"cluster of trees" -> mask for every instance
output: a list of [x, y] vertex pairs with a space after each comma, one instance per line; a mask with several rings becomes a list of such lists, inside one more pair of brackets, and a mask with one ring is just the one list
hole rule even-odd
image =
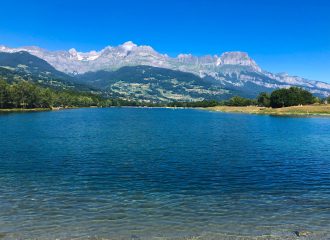
[[225, 106], [245, 106], [258, 105], [258, 101], [257, 100], [253, 100], [245, 98], [242, 98], [236, 95], [235, 95], [227, 101], [223, 100], [220, 105]]
[[83, 92], [83, 93], [72, 91], [55, 91], [48, 88], [47, 89], [41, 88], [37, 86], [32, 82], [19, 81], [18, 84], [14, 82], [11, 86], [5, 80], [0, 80], [0, 108], [49, 108], [55, 106], [70, 106], [85, 107], [106, 105], [110, 103], [106, 101], [100, 97], [94, 94]]
[[276, 108], [293, 106], [298, 105], [305, 105], [312, 104], [317, 102], [322, 103], [326, 100], [330, 104], [330, 96], [326, 99], [320, 100], [319, 98], [315, 97], [309, 92], [300, 87], [294, 87], [280, 89], [273, 91], [270, 95], [266, 92], [262, 92], [258, 94], [257, 100], [253, 100], [245, 98], [240, 97], [236, 95], [232, 97], [227, 101], [224, 100], [220, 102], [214, 100], [206, 101], [206, 100], [194, 102], [184, 103], [186, 102], [172, 102], [166, 105], [173, 107], [203, 107], [224, 106], [262, 106]]
[[242, 98], [236, 95], [235, 95], [227, 101], [225, 100], [219, 102], [213, 99], [208, 101], [207, 100], [192, 102], [176, 102], [178, 101], [168, 103], [167, 106], [172, 107], [200, 107], [207, 108], [205, 107], [224, 106], [245, 106], [258, 105], [258, 100], [253, 100], [245, 98]]
[[205, 108], [208, 107], [212, 107], [220, 105], [221, 104], [217, 101], [213, 99], [208, 101], [207, 100], [192, 102], [180, 102], [176, 101], [168, 103], [167, 106], [170, 107], [201, 107]]
[[278, 108], [283, 107], [287, 107], [297, 105], [305, 105], [312, 104], [319, 101], [319, 99], [315, 97], [313, 97], [312, 93], [309, 92], [300, 87], [301, 88], [292, 86], [288, 89], [283, 88], [273, 91], [269, 96], [267, 92], [262, 92], [258, 95], [258, 99], [259, 105], [267, 107]]

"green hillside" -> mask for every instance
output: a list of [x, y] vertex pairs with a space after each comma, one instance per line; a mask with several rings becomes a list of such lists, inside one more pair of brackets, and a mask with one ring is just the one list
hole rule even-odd
[[11, 70], [28, 74], [38, 77], [43, 77], [55, 79], [61, 79], [69, 81], [75, 81], [75, 78], [72, 77], [55, 69], [55, 68], [45, 61], [24, 51], [13, 53], [0, 52], [0, 67], [5, 67]]
[[100, 91], [100, 89], [98, 88], [82, 84], [69, 82], [65, 80], [41, 77], [36, 77], [30, 74], [22, 72], [18, 72], [2, 67], [0, 67], [0, 78], [4, 79], [8, 84], [17, 83], [20, 81], [34, 82], [37, 85], [44, 88], [50, 88], [50, 89], [59, 91], [60, 90], [71, 90], [81, 92], [93, 92]]
[[215, 81], [209, 81], [201, 78], [191, 73], [184, 72], [167, 69], [148, 66], [135, 66], [133, 67], [123, 67], [113, 72], [105, 71], [89, 72], [75, 77], [82, 83], [87, 84], [107, 90], [113, 91], [121, 94], [132, 100], [142, 99], [146, 99], [158, 101], [194, 101], [206, 99], [207, 100], [214, 99], [218, 101], [230, 99], [234, 95], [244, 95], [240, 90], [225, 88]]
[[[256, 98], [260, 92], [267, 92], [269, 93], [275, 89], [273, 89], [269, 88], [255, 84], [251, 82], [244, 82], [244, 87], [232, 85], [233, 84], [228, 84], [220, 85], [225, 89], [226, 89], [231, 93], [234, 95], [237, 95], [244, 98], [255, 99], [257, 99]], [[232, 76], [227, 75], [223, 75], [226, 81], [227, 80], [235, 83], [239, 83], [240, 82], [237, 78], [235, 74], [232, 74]], [[211, 76], [207, 75], [203, 78], [203, 79], [212, 83], [216, 84], [220, 84], [220, 81]], [[229, 99], [225, 99], [223, 100], [227, 100]], [[247, 75], [247, 73], [244, 74]]]

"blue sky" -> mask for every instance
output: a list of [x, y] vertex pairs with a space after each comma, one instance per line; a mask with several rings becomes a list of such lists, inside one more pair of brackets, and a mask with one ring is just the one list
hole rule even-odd
[[149, 45], [159, 52], [174, 57], [181, 53], [190, 54], [200, 56], [208, 54], [220, 56], [223, 52], [232, 51], [243, 51], [248, 53], [262, 69], [273, 73], [286, 72], [292, 75], [330, 83], [330, 0], [250, 0], [202, 1], [188, 0], [146, 1], [142, 0], [136, 1], [88, 1], [84, 0], [28, 1], [10, 0], [12, 1], [2, 1], [0, 11], [0, 45], [5, 45], [13, 47], [28, 46], [37, 46], [53, 51], [74, 48], [78, 51], [86, 52], [93, 50], [100, 50], [107, 46], [116, 46], [127, 41], [132, 41], [138, 45]]

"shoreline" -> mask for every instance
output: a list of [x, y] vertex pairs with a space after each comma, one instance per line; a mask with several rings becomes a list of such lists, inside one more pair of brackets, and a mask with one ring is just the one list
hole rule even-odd
[[50, 111], [53, 109], [47, 108], [43, 108], [27, 109], [18, 108], [14, 108], [12, 109], [0, 109], [0, 112], [29, 112], [44, 111]]
[[[289, 107], [277, 108], [276, 109], [263, 107], [235, 106], [222, 106], [208, 107], [206, 108], [198, 107], [195, 108], [187, 107], [183, 109], [195, 109], [213, 111], [217, 112], [249, 114], [262, 115], [285, 116], [330, 116], [330, 105], [309, 105], [305, 106], [293, 106]], [[22, 109], [24, 108], [0, 109], [0, 113], [3, 112], [30, 112], [53, 111], [67, 109], [93, 108], [100, 108], [96, 106], [92, 106], [90, 107], [62, 107], [58, 109], [56, 107], [48, 108]], [[184, 108], [166, 107], [147, 107], [125, 106], [121, 107], [134, 108], [153, 108], [176, 109], [182, 109]], [[116, 106], [112, 106], [108, 108], [115, 107]]]
[[4, 109], [0, 109], [0, 112], [29, 112], [46, 111], [60, 110], [67, 109], [71, 109], [88, 108], [99, 108], [96, 106], [92, 106], [90, 107], [68, 107], [64, 108], [62, 107], [58, 109], [56, 107], [48, 108], [42, 108], [26, 109], [20, 108]]
[[[34, 112], [39, 111], [37, 112], [44, 111], [54, 111], [59, 110], [74, 109], [93, 108], [118, 108], [118, 107], [117, 106], [101, 107], [93, 106], [89, 106], [91, 107], [62, 107], [58, 109], [56, 108], [58, 107], [46, 108], [25, 109], [21, 108], [3, 109], [0, 108], [0, 112]], [[150, 107], [142, 106], [144, 107], [130, 106], [120, 106], [119, 108], [147, 108], [157, 108], [170, 109], [174, 109], [174, 107]], [[189, 109], [197, 109], [195, 108], [186, 108]]]
[[241, 113], [250, 114], [263, 115], [286, 116], [296, 115], [301, 116], [330, 116], [330, 106], [326, 105], [308, 105], [306, 106], [295, 106], [279, 108], [273, 109], [274, 108], [258, 107], [246, 107], [224, 106], [219, 106], [203, 108], [198, 108], [200, 109], [212, 111], [232, 113]]

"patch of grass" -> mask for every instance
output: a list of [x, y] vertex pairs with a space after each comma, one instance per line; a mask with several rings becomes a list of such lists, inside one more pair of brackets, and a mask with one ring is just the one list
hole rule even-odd
[[48, 108], [42, 108], [28, 109], [18, 108], [14, 108], [12, 109], [0, 109], [0, 112], [15, 112], [22, 111], [27, 112], [32, 111], [30, 112], [37, 111], [50, 111], [50, 109]]
[[17, 67], [21, 68], [25, 68], [24, 69], [28, 67], [28, 66], [22, 64], [18, 64]]
[[275, 109], [262, 107], [247, 107], [225, 106], [219, 106], [207, 108], [205, 109], [209, 110], [227, 112], [237, 112], [254, 113], [259, 114], [280, 115], [285, 115], [283, 114], [293, 115], [297, 114], [304, 115], [330, 115], [330, 106], [326, 105], [311, 105], [307, 106], [298, 106], [279, 108]]

